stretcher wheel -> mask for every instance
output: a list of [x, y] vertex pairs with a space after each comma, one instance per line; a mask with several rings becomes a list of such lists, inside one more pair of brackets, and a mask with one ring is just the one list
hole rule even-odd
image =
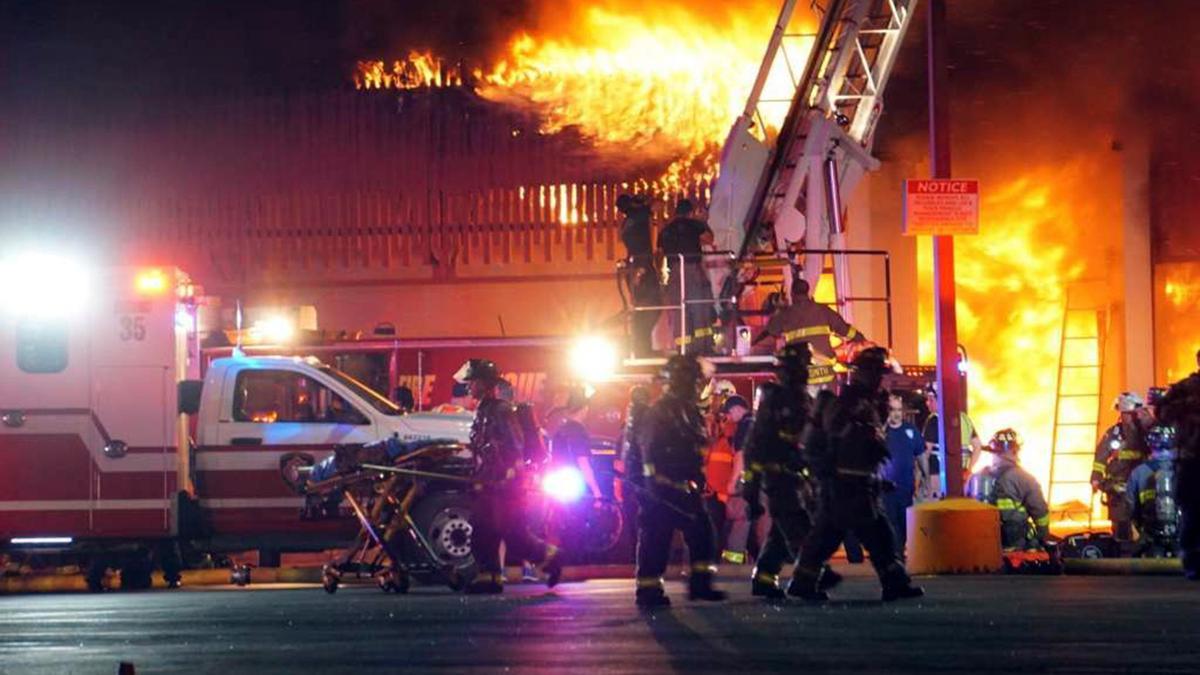
[[340, 582], [340, 578], [336, 571], [327, 566], [323, 569], [322, 578], [322, 586], [324, 591], [329, 594], [333, 594], [337, 592]]

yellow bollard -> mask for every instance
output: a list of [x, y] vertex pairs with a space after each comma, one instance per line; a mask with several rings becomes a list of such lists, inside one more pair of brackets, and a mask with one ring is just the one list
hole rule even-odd
[[907, 569], [912, 574], [961, 574], [995, 572], [1002, 569], [999, 511], [993, 506], [965, 498], [955, 498], [918, 504], [907, 509], [908, 552]]

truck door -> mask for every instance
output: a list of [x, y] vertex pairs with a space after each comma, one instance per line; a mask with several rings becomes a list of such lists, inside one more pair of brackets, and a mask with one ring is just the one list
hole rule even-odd
[[377, 439], [376, 431], [367, 413], [307, 372], [284, 368], [260, 367], [231, 370], [223, 385], [216, 443], [196, 449], [197, 488], [203, 506], [210, 511], [214, 531], [219, 534], [245, 534], [302, 532], [305, 528], [296, 515], [302, 501], [285, 486], [279, 474], [279, 460], [287, 452], [305, 452], [318, 461], [329, 455], [336, 444], [367, 443]]

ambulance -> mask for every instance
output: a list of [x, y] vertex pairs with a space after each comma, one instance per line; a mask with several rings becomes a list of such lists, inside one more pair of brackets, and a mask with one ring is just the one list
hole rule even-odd
[[204, 301], [199, 287], [184, 272], [170, 267], [126, 267], [98, 270], [56, 255], [0, 256], [0, 548], [10, 559], [51, 554], [88, 566], [90, 585], [109, 567], [122, 571], [122, 587], [147, 585], [155, 561], [182, 542], [187, 549], [206, 552], [258, 549], [271, 558], [286, 550], [314, 550], [341, 545], [354, 530], [350, 521], [304, 522], [297, 517], [303, 502], [280, 478], [280, 459], [303, 452], [319, 462], [337, 444], [370, 442], [395, 435], [406, 441], [433, 438], [468, 439], [471, 413], [408, 413], [354, 378], [312, 357], [232, 355], [206, 362], [202, 377], [196, 313]]

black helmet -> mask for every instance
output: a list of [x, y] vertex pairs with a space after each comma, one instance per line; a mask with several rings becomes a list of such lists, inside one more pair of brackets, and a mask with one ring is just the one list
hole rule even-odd
[[683, 216], [687, 216], [693, 213], [695, 208], [693, 203], [690, 199], [682, 198], [677, 203], [675, 209], [676, 215]]
[[698, 389], [698, 385], [704, 375], [701, 363], [694, 355], [677, 355], [669, 358], [664, 367], [662, 373], [663, 377], [667, 379], [670, 387], [677, 393], [691, 392]]
[[854, 359], [851, 365], [854, 370], [881, 374], [890, 370], [888, 350], [882, 347], [871, 347], [861, 351]]
[[616, 198], [616, 208], [623, 213], [627, 213], [632, 208], [634, 201], [633, 196], [627, 193], [623, 193]]
[[1021, 449], [1021, 444], [1017, 433], [1012, 428], [1005, 428], [995, 433], [990, 442], [987, 449], [997, 454], [1016, 454]]
[[501, 379], [498, 367], [493, 361], [486, 359], [470, 359], [461, 366], [454, 376], [455, 382], [469, 382], [475, 380], [481, 380], [490, 383], [497, 383]]
[[803, 377], [807, 378], [808, 369], [812, 361], [812, 352], [810, 344], [806, 341], [798, 341], [786, 343], [775, 355], [775, 368], [778, 373], [793, 376], [803, 374]]

